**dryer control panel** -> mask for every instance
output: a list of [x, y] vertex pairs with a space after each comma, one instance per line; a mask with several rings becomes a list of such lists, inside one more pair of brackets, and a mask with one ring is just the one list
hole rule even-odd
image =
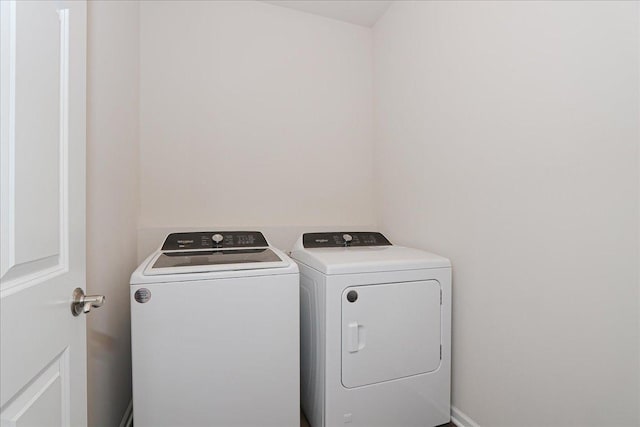
[[162, 251], [229, 248], [267, 247], [268, 244], [263, 234], [256, 231], [208, 231], [204, 232], [173, 233], [167, 236], [162, 247]]
[[385, 236], [378, 232], [329, 232], [325, 233], [303, 233], [303, 247], [308, 248], [347, 247], [352, 246], [391, 246], [391, 243]]

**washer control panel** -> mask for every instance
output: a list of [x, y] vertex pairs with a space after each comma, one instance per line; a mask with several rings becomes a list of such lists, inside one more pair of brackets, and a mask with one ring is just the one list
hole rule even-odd
[[303, 247], [308, 248], [338, 247], [359, 246], [389, 246], [393, 244], [383, 235], [377, 232], [329, 232], [325, 233], [303, 233]]
[[255, 231], [209, 231], [205, 232], [173, 233], [167, 236], [162, 247], [163, 251], [226, 248], [268, 247], [268, 244], [263, 234]]

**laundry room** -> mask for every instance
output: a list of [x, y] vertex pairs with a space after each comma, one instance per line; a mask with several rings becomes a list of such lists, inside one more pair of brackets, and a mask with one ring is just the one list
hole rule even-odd
[[629, 1], [189, 0], [0, 0], [1, 136], [0, 179], [0, 418], [2, 426], [275, 427], [437, 427], [640, 427], [640, 1]]

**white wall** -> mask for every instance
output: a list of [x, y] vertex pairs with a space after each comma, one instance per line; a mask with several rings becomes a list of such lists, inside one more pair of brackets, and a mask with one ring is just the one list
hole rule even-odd
[[138, 13], [138, 2], [90, 1], [88, 5], [88, 55], [87, 74], [88, 78], [87, 121], [87, 293], [106, 295], [105, 306], [94, 310], [87, 316], [88, 328], [88, 377], [89, 427], [117, 427], [131, 399], [129, 277], [136, 265], [136, 236], [138, 209]]
[[141, 199], [140, 228], [181, 229], [188, 227], [237, 227], [355, 225], [370, 224], [374, 221], [372, 193], [372, 35], [370, 29], [259, 2], [234, 2], [146, 1], [141, 3], [140, 69]]
[[[90, 1], [88, 15], [88, 187], [87, 204], [88, 292], [107, 295], [107, 303], [88, 317], [89, 395], [89, 426], [118, 426], [130, 400], [130, 338], [128, 278], [137, 264], [137, 246], [142, 257], [157, 246], [166, 233], [175, 229], [259, 227], [277, 244], [287, 250], [300, 232], [331, 227], [362, 229], [373, 222], [372, 201], [372, 109], [371, 30], [261, 3], [143, 2]], [[315, 159], [302, 165], [303, 154]], [[139, 136], [145, 141], [139, 156]]]
[[381, 227], [396, 242], [423, 247], [450, 257], [454, 267], [453, 405], [481, 426], [639, 426], [638, 242], [639, 106], [638, 2], [397, 2], [374, 28], [376, 138], [375, 151], [376, 199]]
[[[377, 220], [394, 241], [433, 250], [452, 258], [454, 265], [454, 405], [482, 426], [639, 425], [638, 267], [640, 182], [639, 163], [638, 4], [630, 3], [398, 2], [375, 28], [373, 42], [368, 29], [257, 2], [142, 2], [90, 2], [88, 66], [88, 292], [107, 294], [107, 305], [89, 315], [89, 421], [92, 426], [117, 426], [130, 398], [128, 277], [136, 264], [136, 245], [144, 255], [171, 229], [249, 227], [262, 228], [286, 250], [297, 233], [315, 228], [369, 228]], [[375, 166], [371, 154], [372, 127], [376, 132]], [[239, 166], [246, 169], [241, 179], [235, 179]], [[372, 91], [372, 61], [377, 89]], [[142, 146], [138, 157], [138, 124]]]

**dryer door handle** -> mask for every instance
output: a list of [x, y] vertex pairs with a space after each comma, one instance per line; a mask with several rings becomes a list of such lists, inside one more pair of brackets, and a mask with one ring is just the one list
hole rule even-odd
[[359, 327], [360, 325], [356, 322], [352, 322], [348, 324], [348, 336], [347, 338], [348, 342], [347, 344], [349, 353], [353, 353], [360, 350], [359, 341]]

